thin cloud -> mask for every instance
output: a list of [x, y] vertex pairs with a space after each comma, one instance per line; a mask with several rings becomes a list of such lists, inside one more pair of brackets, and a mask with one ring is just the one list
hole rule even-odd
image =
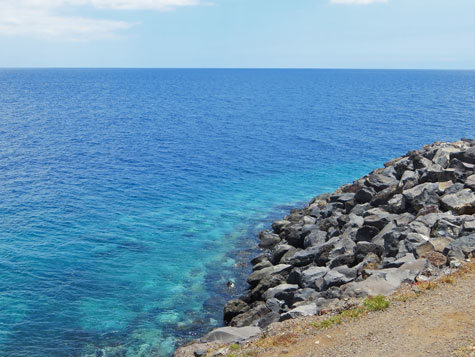
[[375, 3], [386, 3], [389, 1], [387, 0], [331, 0], [331, 3], [336, 4], [340, 4], [359, 5], [367, 5]]
[[106, 19], [100, 19], [62, 15], [61, 10], [84, 6], [100, 9], [119, 10], [142, 10], [169, 11], [179, 7], [200, 5], [199, 0], [0, 0], [0, 36], [18, 36], [46, 38], [56, 38], [75, 41], [86, 41], [91, 39], [112, 38], [118, 37], [122, 31], [132, 28], [136, 23]]

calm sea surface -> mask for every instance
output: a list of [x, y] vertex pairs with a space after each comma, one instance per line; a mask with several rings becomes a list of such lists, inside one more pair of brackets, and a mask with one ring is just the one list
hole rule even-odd
[[[256, 233], [290, 208], [363, 175], [392, 158], [435, 141], [475, 137], [475, 71], [238, 70], [154, 70], [90, 69], [0, 70], [0, 356], [167, 356], [177, 345], [222, 324], [223, 303], [246, 288], [247, 263], [256, 252]], [[229, 291], [225, 284], [230, 278], [237, 282], [237, 290]]]

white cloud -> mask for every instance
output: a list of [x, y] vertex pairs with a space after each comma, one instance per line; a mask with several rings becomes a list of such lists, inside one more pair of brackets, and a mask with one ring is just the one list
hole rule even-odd
[[386, 3], [389, 1], [387, 0], [331, 0], [331, 3], [336, 4], [343, 4], [362, 5], [367, 5], [375, 3]]
[[168, 11], [178, 7], [200, 5], [199, 0], [0, 0], [0, 35], [9, 36], [32, 36], [44, 38], [58, 38], [76, 41], [84, 41], [95, 38], [108, 38], [117, 37], [121, 30], [128, 29], [138, 24], [124, 21], [68, 16], [60, 14], [63, 9], [69, 10], [74, 7], [85, 6], [101, 9], [120, 10], [145, 10]]

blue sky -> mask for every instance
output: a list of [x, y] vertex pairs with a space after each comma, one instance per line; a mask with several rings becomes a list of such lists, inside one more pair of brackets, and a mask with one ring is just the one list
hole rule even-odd
[[324, 68], [426, 68], [475, 69], [475, 0], [184, 0], [0, 0], [0, 67], [261, 67]]

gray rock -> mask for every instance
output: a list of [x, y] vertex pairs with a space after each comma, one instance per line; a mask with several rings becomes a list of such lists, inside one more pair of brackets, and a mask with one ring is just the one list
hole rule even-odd
[[398, 227], [407, 225], [411, 222], [416, 218], [415, 216], [408, 212], [403, 212], [405, 213], [401, 214], [394, 219], [394, 221]]
[[250, 285], [252, 286], [256, 286], [264, 277], [272, 275], [281, 274], [288, 272], [292, 269], [292, 266], [287, 264], [281, 264], [267, 268], [262, 269], [254, 272], [249, 276], [247, 280]]
[[400, 189], [406, 190], [412, 188], [418, 184], [418, 176], [415, 172], [411, 170], [406, 170], [403, 174], [399, 182], [398, 187]]
[[441, 199], [442, 204], [445, 209], [450, 210], [456, 213], [461, 215], [466, 214], [475, 214], [475, 194], [469, 189], [464, 189], [454, 194], [448, 194], [444, 195]]
[[250, 308], [247, 303], [239, 299], [235, 299], [227, 302], [224, 308], [224, 322], [227, 324], [236, 316], [243, 313], [248, 311]]
[[315, 290], [319, 291], [323, 288], [324, 284], [324, 279], [325, 274], [330, 270], [326, 267], [312, 267], [302, 271], [301, 282], [301, 288], [312, 288]]
[[294, 295], [288, 293], [292, 293], [298, 289], [299, 287], [298, 285], [290, 284], [281, 284], [273, 288], [268, 289], [263, 295], [265, 300], [271, 299], [275, 297], [279, 300], [289, 301], [290, 301], [289, 296], [290, 298]]
[[471, 235], [464, 236], [453, 241], [448, 245], [444, 251], [444, 254], [450, 257], [454, 257], [458, 259], [465, 259], [470, 255], [475, 256], [475, 234], [469, 234]]
[[344, 193], [340, 194], [334, 195], [330, 197], [330, 202], [338, 202], [345, 203], [351, 201], [355, 198], [355, 193]]
[[368, 254], [369, 253], [373, 253], [380, 257], [383, 255], [384, 251], [384, 246], [379, 244], [378, 244], [371, 242], [361, 241], [356, 244], [356, 246], [354, 249], [354, 253], [356, 262], [361, 262]]
[[313, 289], [309, 288], [303, 288], [305, 289], [300, 289], [295, 292], [293, 298], [293, 304], [299, 303], [300, 302], [304, 302], [315, 301], [316, 299], [319, 295], [320, 294]]
[[412, 262], [416, 261], [414, 254], [410, 253], [398, 259], [387, 263], [383, 263], [383, 267], [386, 268], [398, 268], [406, 263]]
[[446, 237], [441, 237], [437, 238], [431, 238], [429, 242], [431, 243], [434, 248], [435, 251], [441, 253], [443, 253], [445, 250], [453, 240], [453, 239]]
[[258, 321], [258, 326], [262, 329], [270, 325], [271, 323], [276, 322], [280, 320], [280, 314], [279, 312], [271, 311], [263, 317]]
[[366, 181], [366, 185], [373, 188], [378, 192], [398, 183], [395, 177], [391, 176], [387, 176], [380, 174], [375, 173], [370, 175], [369, 176]]
[[401, 194], [395, 194], [388, 202], [388, 211], [392, 213], [403, 213], [406, 209], [406, 202], [405, 197]]
[[270, 311], [264, 303], [259, 303], [254, 307], [242, 314], [236, 316], [232, 319], [230, 324], [234, 327], [255, 326], [257, 325], [259, 320], [270, 312]]
[[390, 214], [386, 212], [378, 214], [373, 214], [365, 217], [364, 220], [364, 224], [367, 226], [372, 226], [377, 228], [379, 233], [380, 229], [381, 230], [392, 220], [393, 216]]
[[402, 194], [403, 194], [409, 206], [411, 206], [416, 212], [425, 206], [430, 205], [439, 205], [439, 197], [437, 193], [438, 187], [438, 183], [424, 183], [416, 186], [408, 190], [404, 190]]
[[388, 204], [388, 201], [400, 190], [396, 184], [395, 184], [375, 194], [371, 202], [371, 205], [375, 207]]
[[274, 264], [278, 264], [284, 255], [288, 253], [289, 252], [295, 253], [297, 251], [296, 248], [290, 245], [283, 243], [279, 243], [281, 244], [276, 245], [273, 250], [272, 253], [272, 263]]
[[475, 174], [473, 174], [468, 177], [465, 182], [465, 186], [473, 191], [475, 191]]
[[357, 203], [363, 203], [370, 202], [375, 192], [372, 188], [366, 187], [365, 187], [361, 189], [355, 194], [354, 198]]
[[433, 237], [445, 237], [456, 238], [460, 235], [461, 227], [458, 225], [454, 224], [448, 220], [444, 218], [442, 218], [435, 223], [432, 228], [430, 234]]
[[356, 234], [356, 238], [355, 238], [357, 242], [362, 241], [371, 241], [380, 231], [379, 229], [373, 226], [364, 225], [360, 228], [359, 228]]
[[407, 226], [408, 231], [415, 233], [417, 233], [425, 236], [429, 236], [431, 232], [431, 230], [427, 225], [426, 226], [422, 220], [417, 219], [413, 221]]
[[346, 266], [341, 266], [327, 272], [327, 273], [324, 277], [324, 285], [325, 289], [336, 286], [337, 287], [350, 282], [356, 278], [357, 273], [356, 269], [351, 269]]
[[293, 319], [299, 317], [316, 315], [318, 311], [317, 307], [315, 303], [299, 306], [281, 315], [280, 321], [284, 321], [289, 319]]
[[250, 293], [250, 297], [252, 301], [261, 300], [264, 293], [269, 290], [269, 289], [277, 286], [283, 283], [285, 283], [285, 277], [281, 275], [277, 274], [278, 275], [268, 275], [266, 276], [261, 280], [259, 282], [251, 291]]
[[248, 339], [257, 335], [261, 333], [261, 329], [257, 327], [249, 326], [239, 328], [235, 327], [224, 327], [218, 328], [213, 330], [201, 339], [207, 342], [217, 342], [225, 344], [229, 343], [238, 342]]
[[427, 242], [430, 238], [427, 236], [417, 233], [408, 233], [405, 239], [404, 240], [405, 246], [408, 252], [414, 253], [416, 252], [416, 248], [422, 244]]
[[273, 231], [277, 234], [280, 234], [283, 230], [284, 229], [291, 224], [291, 222], [287, 220], [281, 220], [273, 222], [272, 227]]
[[463, 151], [452, 153], [450, 154], [451, 159], [455, 158], [463, 162], [470, 164], [475, 164], [475, 146], [467, 149]]
[[452, 147], [444, 147], [437, 150], [432, 160], [433, 162], [437, 164], [443, 168], [447, 168], [450, 162], [450, 157], [451, 153], [459, 152], [460, 150], [456, 148]]
[[265, 249], [271, 249], [281, 241], [279, 235], [272, 233], [268, 231], [264, 231], [259, 234], [260, 243], [259, 241], [259, 247]]
[[467, 234], [465, 233], [470, 233], [475, 232], [475, 217], [473, 216], [466, 216], [468, 217], [464, 218], [462, 226], [462, 234], [465, 235]]
[[253, 271], [255, 271], [270, 267], [273, 265], [269, 260], [265, 260], [253, 266]]
[[313, 231], [308, 235], [304, 238], [304, 248], [308, 249], [307, 248], [324, 244], [326, 241], [327, 236], [327, 232], [325, 232], [320, 230], [316, 230], [314, 231]]
[[202, 357], [207, 355], [208, 351], [206, 348], [200, 348], [196, 349], [193, 353], [195, 357]]
[[384, 295], [388, 295], [392, 293], [403, 283], [412, 283], [420, 273], [422, 273], [428, 268], [429, 264], [426, 259], [420, 259], [415, 261], [403, 264], [401, 267], [385, 269], [376, 272], [367, 279], [360, 282], [353, 282], [345, 286], [345, 295], [360, 297], [369, 295], [371, 296], [380, 294]]
[[316, 246], [308, 248], [307, 249], [295, 252], [295, 253], [287, 258], [282, 260], [283, 263], [289, 264], [295, 267], [302, 267], [310, 264], [314, 262], [320, 254], [322, 250], [322, 245]]

